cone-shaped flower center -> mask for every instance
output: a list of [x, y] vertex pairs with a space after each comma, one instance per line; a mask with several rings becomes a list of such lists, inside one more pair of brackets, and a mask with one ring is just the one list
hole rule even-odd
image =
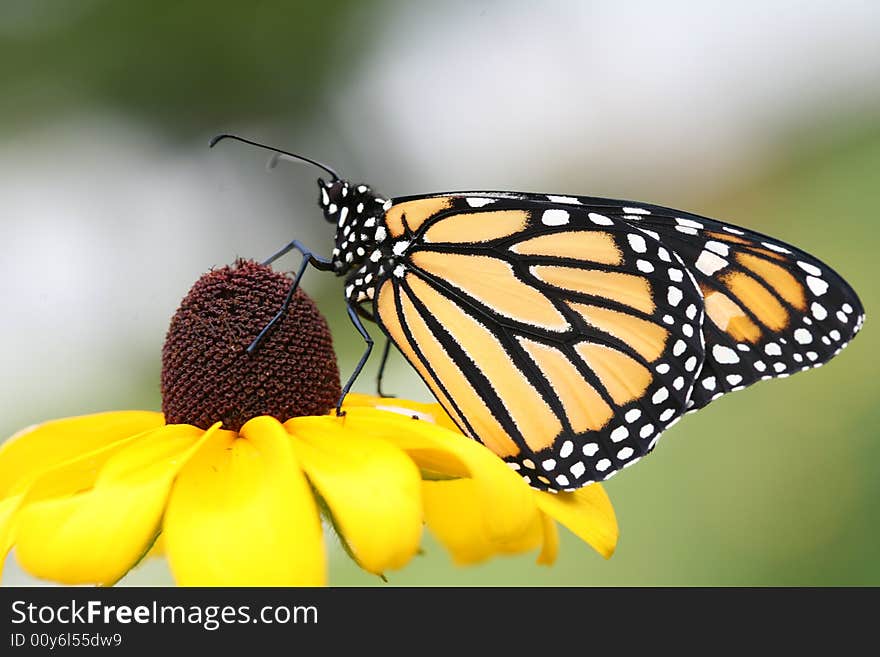
[[267, 414], [283, 422], [297, 416], [324, 414], [335, 405], [341, 392], [338, 368], [327, 323], [310, 298], [299, 289], [286, 314], [263, 339], [255, 353], [249, 355], [245, 350], [280, 308], [291, 285], [291, 279], [264, 266], [247, 260], [204, 274], [193, 286], [173, 316], [163, 349], [161, 383], [163, 413], [168, 424], [189, 424], [204, 428], [222, 420], [224, 428], [237, 431], [251, 418]]

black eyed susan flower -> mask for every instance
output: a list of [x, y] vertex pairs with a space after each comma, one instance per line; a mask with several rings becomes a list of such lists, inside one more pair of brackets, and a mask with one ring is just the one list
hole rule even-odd
[[172, 320], [163, 351], [162, 412], [120, 411], [50, 421], [21, 431], [0, 446], [0, 563], [12, 547], [22, 568], [37, 577], [68, 584], [114, 584], [148, 554], [163, 553], [177, 582], [183, 585], [321, 585], [327, 582], [327, 559], [321, 516], [325, 516], [354, 560], [367, 572], [378, 574], [404, 566], [418, 551], [425, 523], [460, 564], [476, 563], [494, 555], [539, 550], [538, 563], [553, 563], [558, 545], [556, 519], [607, 557], [613, 552], [618, 532], [611, 503], [598, 483], [572, 493], [550, 494], [533, 490], [488, 449], [462, 435], [439, 405], [349, 394], [340, 417], [334, 412], [341, 385], [328, 326], [311, 300], [299, 290], [289, 311], [252, 356], [244, 351], [282, 302], [291, 281], [261, 264], [241, 262], [206, 274], [191, 289]]

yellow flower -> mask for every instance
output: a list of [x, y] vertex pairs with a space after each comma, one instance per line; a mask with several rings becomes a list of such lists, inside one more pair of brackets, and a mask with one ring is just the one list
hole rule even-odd
[[321, 585], [327, 583], [327, 559], [320, 516], [327, 517], [352, 557], [366, 571], [378, 574], [404, 566], [418, 551], [425, 522], [458, 563], [474, 563], [493, 555], [539, 549], [539, 563], [553, 563], [558, 543], [555, 518], [608, 557], [616, 544], [617, 526], [610, 503], [598, 483], [573, 493], [550, 494], [533, 490], [488, 449], [462, 435], [438, 405], [350, 394], [339, 417], [332, 408], [339, 393], [339, 377], [326, 324], [310, 300], [299, 291], [290, 310], [253, 356], [243, 351], [280, 304], [290, 283], [285, 277], [250, 262], [206, 274], [196, 283], [173, 318], [163, 353], [163, 412], [123, 411], [57, 420], [24, 430], [0, 446], [0, 562], [14, 545], [17, 562], [34, 576], [65, 583], [113, 584], [149, 553], [164, 552], [176, 581], [182, 585]]
[[[602, 486], [593, 484], [569, 493], [552, 493], [533, 489], [492, 452], [480, 444], [465, 437], [439, 404], [427, 404], [411, 401], [350, 394], [346, 400], [353, 405], [346, 417], [357, 421], [359, 427], [394, 443], [405, 450], [419, 465], [423, 475], [422, 492], [426, 525], [451, 554], [455, 562], [461, 565], [478, 563], [498, 554], [515, 554], [541, 548], [537, 562], [548, 566], [555, 562], [558, 546], [557, 520], [608, 559], [613, 555], [618, 536], [618, 528], [613, 508]], [[385, 411], [414, 416], [426, 421], [416, 424], [388, 415]]]

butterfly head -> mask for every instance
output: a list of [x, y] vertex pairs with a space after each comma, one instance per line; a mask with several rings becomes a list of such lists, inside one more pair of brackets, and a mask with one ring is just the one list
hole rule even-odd
[[319, 204], [327, 222], [336, 225], [335, 246], [332, 257], [336, 273], [341, 275], [364, 262], [375, 249], [376, 245], [385, 239], [384, 212], [392, 203], [375, 193], [368, 185], [351, 183], [341, 179], [326, 181], [319, 179]]
[[352, 187], [349, 182], [340, 179], [332, 180], [326, 183], [323, 179], [319, 178], [318, 183], [320, 194], [319, 205], [324, 213], [325, 219], [328, 223], [337, 223], [342, 207], [348, 207], [348, 202]]

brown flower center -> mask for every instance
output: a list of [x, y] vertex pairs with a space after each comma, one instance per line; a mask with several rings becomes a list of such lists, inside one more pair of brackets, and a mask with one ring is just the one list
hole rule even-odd
[[296, 416], [325, 414], [335, 405], [341, 393], [338, 367], [327, 323], [313, 302], [301, 289], [297, 291], [286, 314], [263, 339], [255, 353], [247, 354], [246, 349], [281, 306], [292, 282], [289, 278], [265, 266], [249, 261], [240, 262], [205, 274], [195, 283], [173, 316], [163, 349], [161, 383], [163, 412], [168, 424], [184, 423], [206, 428], [221, 420], [225, 429], [238, 430], [251, 418], [266, 414], [282, 421]]

